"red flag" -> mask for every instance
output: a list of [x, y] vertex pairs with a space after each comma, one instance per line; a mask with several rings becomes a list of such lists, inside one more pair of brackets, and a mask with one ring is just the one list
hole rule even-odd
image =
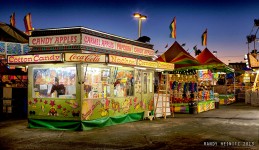
[[30, 32], [33, 30], [32, 25], [31, 19], [31, 15], [29, 12], [24, 18], [25, 32], [25, 33], [30, 35]]
[[15, 13], [14, 11], [10, 17], [10, 25], [14, 27], [16, 26], [15, 17]]

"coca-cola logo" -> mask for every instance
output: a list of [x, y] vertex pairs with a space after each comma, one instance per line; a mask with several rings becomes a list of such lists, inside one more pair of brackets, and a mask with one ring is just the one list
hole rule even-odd
[[101, 55], [93, 54], [66, 54], [67, 57], [65, 58], [69, 58], [65, 61], [76, 61], [91, 62], [100, 62], [101, 60]]

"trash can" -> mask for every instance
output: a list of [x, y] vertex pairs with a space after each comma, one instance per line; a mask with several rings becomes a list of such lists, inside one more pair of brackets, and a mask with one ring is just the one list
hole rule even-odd
[[214, 93], [215, 107], [215, 109], [219, 109], [219, 94], [218, 93]]
[[215, 108], [218, 109], [219, 109], [219, 102], [216, 102], [215, 100]]
[[188, 103], [189, 107], [189, 114], [197, 114], [197, 102], [195, 101], [191, 101]]

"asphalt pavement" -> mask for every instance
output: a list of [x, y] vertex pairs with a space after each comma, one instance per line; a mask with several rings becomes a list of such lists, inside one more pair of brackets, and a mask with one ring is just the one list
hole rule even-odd
[[134, 149], [138, 150], [151, 149], [173, 149], [230, 149], [259, 149], [259, 107], [253, 107], [244, 103], [235, 103], [228, 105], [220, 105], [220, 108], [197, 114], [177, 114], [173, 117], [168, 117], [167, 119], [159, 118], [151, 121], [147, 120], [122, 124], [113, 126], [95, 129], [88, 131], [66, 131], [43, 129], [33, 129], [27, 128], [28, 124], [26, 119], [13, 119], [5, 120], [0, 122], [0, 150], [24, 149], [28, 150], [35, 149], [39, 150], [48, 149], [52, 150], [85, 149], [116, 149], [129, 150]]

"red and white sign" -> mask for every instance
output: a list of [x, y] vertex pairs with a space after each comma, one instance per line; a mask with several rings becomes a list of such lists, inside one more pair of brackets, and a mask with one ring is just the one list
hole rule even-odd
[[137, 60], [133, 58], [122, 57], [113, 55], [109, 55], [109, 63], [125, 64], [130, 65], [136, 65]]
[[91, 36], [86, 34], [83, 34], [82, 39], [82, 44], [90, 46], [102, 47], [103, 48], [115, 49], [115, 42], [110, 40], [105, 39], [96, 37], [95, 36]]
[[120, 51], [121, 52], [131, 53], [139, 55], [149, 56], [153, 56], [154, 54], [154, 50], [149, 49], [136, 46], [119, 42], [117, 42], [109, 40], [102, 38], [97, 37], [85, 34], [83, 34], [82, 37], [82, 44], [89, 46], [93, 46], [103, 48]]
[[41, 46], [45, 45], [43, 46], [49, 45], [47, 46], [52, 45], [60, 45], [77, 44], [81, 44], [81, 38], [80, 34], [70, 34], [68, 35], [64, 35], [48, 36], [33, 37], [29, 37], [29, 46]]
[[133, 46], [131, 45], [122, 43], [116, 42], [116, 50], [123, 51], [123, 52], [132, 53]]
[[49, 36], [29, 37], [29, 46], [50, 46], [65, 45], [78, 44], [82, 44], [87, 46], [91, 46], [108, 49], [110, 50], [114, 50], [122, 52], [140, 55], [145, 56], [153, 56], [154, 54], [154, 50], [137, 46], [135, 46], [128, 44], [114, 41], [85, 34], [69, 34], [67, 35], [61, 35]]
[[105, 62], [105, 55], [93, 54], [87, 54], [71, 53], [65, 53], [65, 61], [72, 62]]
[[8, 63], [12, 64], [13, 63], [17, 64], [18, 63], [33, 63], [50, 62], [55, 62], [62, 61], [62, 54], [40, 54], [38, 55], [8, 55], [7, 58]]

